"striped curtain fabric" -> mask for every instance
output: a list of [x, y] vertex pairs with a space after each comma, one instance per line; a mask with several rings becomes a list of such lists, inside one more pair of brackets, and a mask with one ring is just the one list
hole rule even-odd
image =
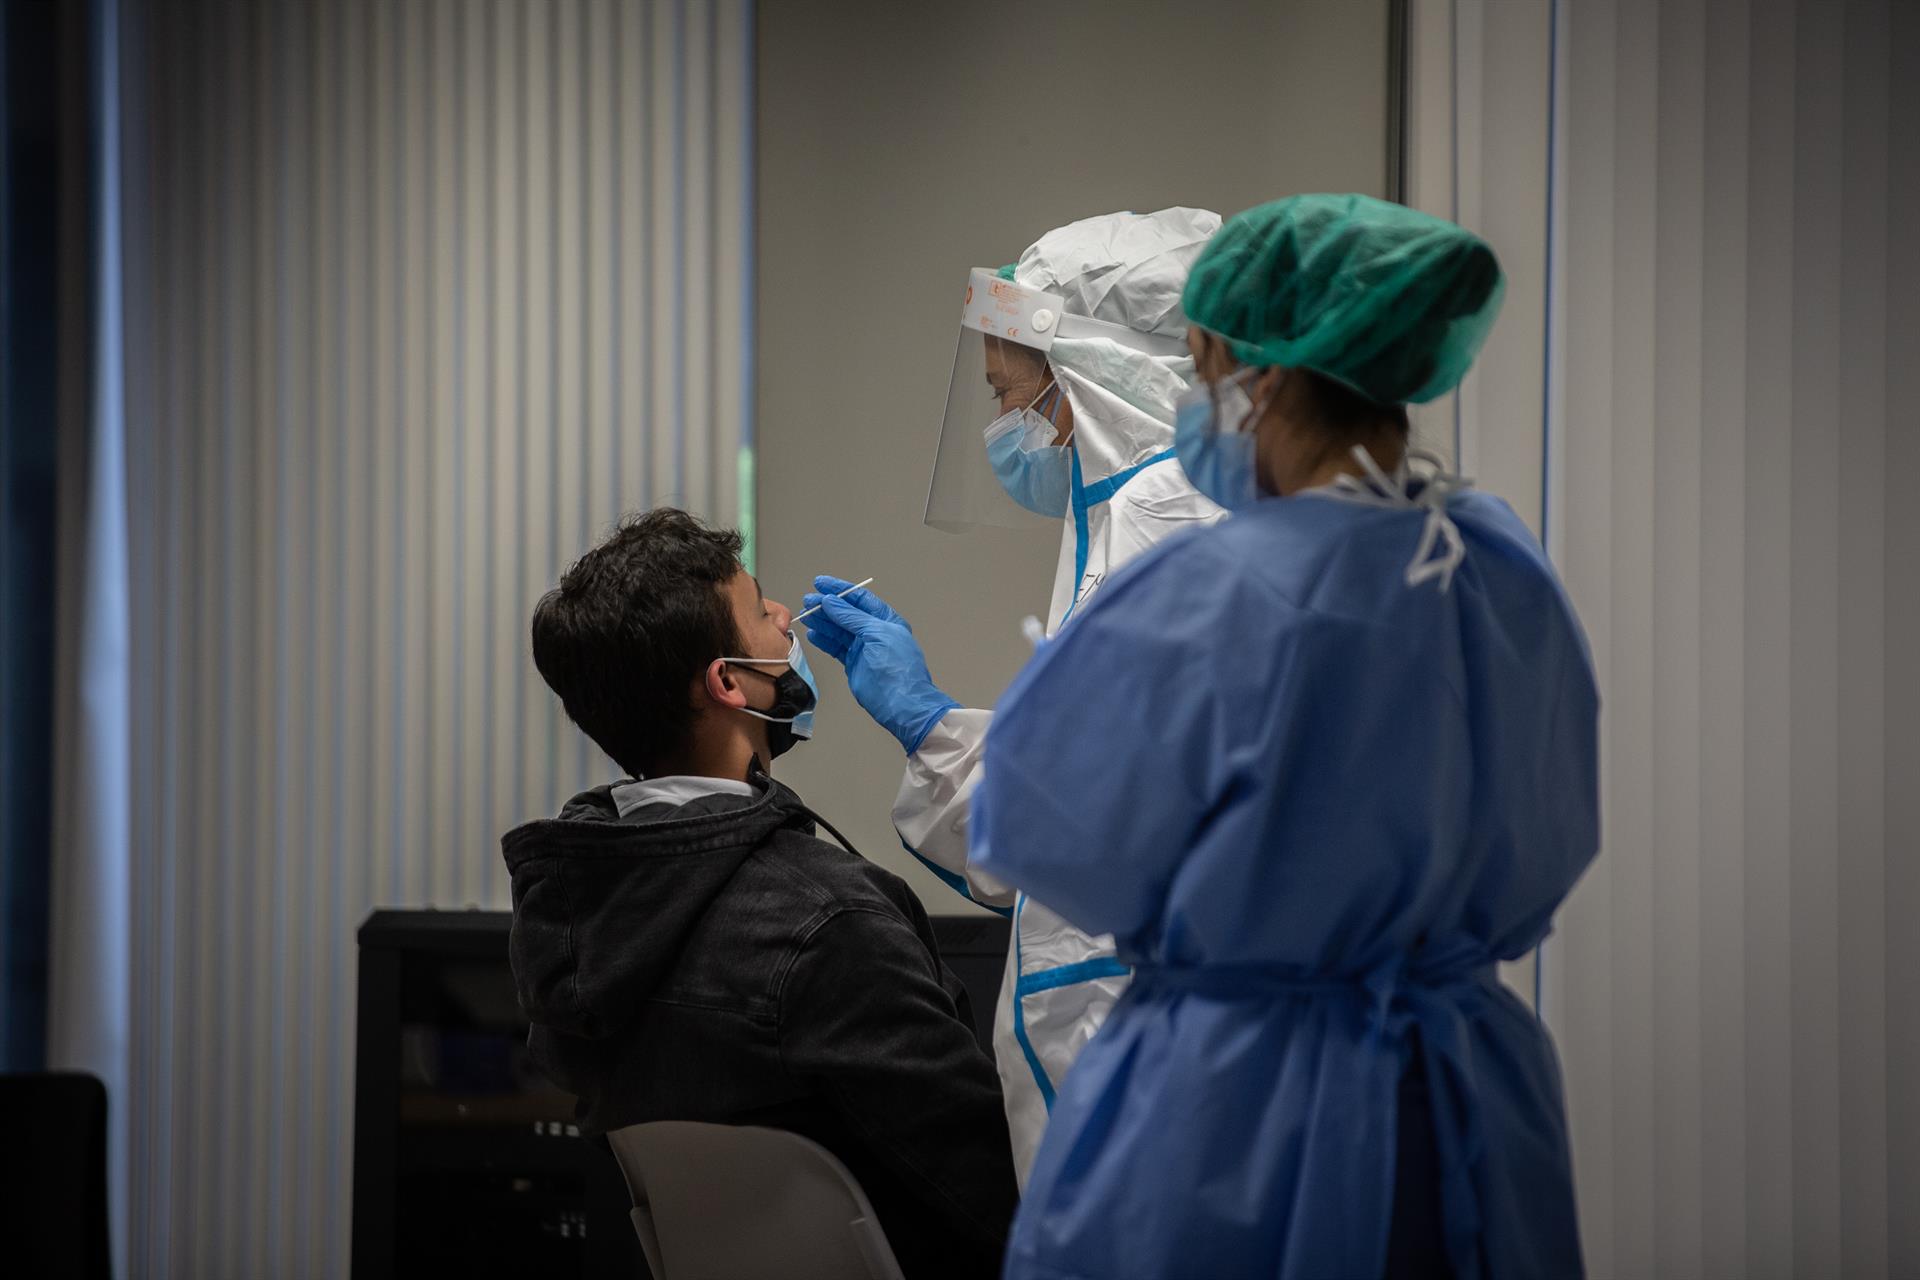
[[1920, 512], [1909, 491], [1920, 464], [1912, 411], [1920, 384], [1920, 10], [1899, 0], [1569, 0], [1536, 7], [1448, 0], [1424, 8], [1429, 62], [1446, 79], [1420, 100], [1440, 106], [1425, 159], [1477, 179], [1496, 246], [1545, 264], [1544, 359], [1487, 366], [1467, 434], [1508, 458], [1541, 459], [1546, 539], [1589, 630], [1604, 692], [1605, 849], [1561, 916], [1541, 966], [1542, 1009], [1562, 1050], [1589, 1267], [1595, 1277], [1898, 1277], [1920, 1275], [1920, 901]]
[[374, 905], [505, 906], [498, 833], [612, 770], [566, 722], [530, 664], [526, 625], [537, 596], [624, 511], [670, 500], [727, 524], [750, 514], [751, 10], [745, 0], [306, 0], [251, 4], [160, 0], [121, 7], [131, 675], [130, 1271], [137, 1276], [345, 1275], [349, 1234], [356, 927]]
[[1920, 955], [1920, 746], [1920, 513], [1906, 489], [1920, 462], [1909, 409], [1920, 393], [1920, 258], [1910, 243], [1920, 215], [1920, 12], [1890, 0], [1765, 0], [1752, 4], [1566, 4], [1565, 519], [1557, 545], [1573, 592], [1590, 619], [1607, 694], [1608, 855], [1566, 915], [1558, 1003], [1594, 1257], [1617, 1275], [1902, 1276], [1920, 1272]]

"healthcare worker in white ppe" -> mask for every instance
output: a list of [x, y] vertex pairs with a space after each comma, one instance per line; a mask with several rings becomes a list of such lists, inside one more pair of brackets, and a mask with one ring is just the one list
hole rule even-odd
[[[1191, 264], [1220, 225], [1218, 214], [1172, 207], [1153, 214], [1116, 213], [1080, 220], [1040, 237], [1010, 268], [972, 271], [962, 302], [960, 337], [926, 511], [926, 523], [945, 530], [1049, 521], [1062, 535], [1046, 634], [1058, 632], [1116, 568], [1168, 536], [1219, 519], [1225, 512], [1194, 489], [1172, 452], [1176, 403], [1195, 380], [1180, 299]], [[1108, 938], [1085, 935], [1043, 906], [968, 865], [969, 803], [978, 781], [990, 710], [963, 707], [935, 686], [909, 625], [880, 598], [839, 578], [820, 576], [805, 604], [821, 607], [805, 621], [813, 644], [845, 666], [850, 689], [863, 708], [898, 739], [908, 759], [892, 815], [904, 846], [963, 896], [1012, 916], [1010, 954], [995, 1021], [995, 1047], [1018, 1170], [1023, 1184], [1062, 1078], [1125, 988], [1129, 975]]]

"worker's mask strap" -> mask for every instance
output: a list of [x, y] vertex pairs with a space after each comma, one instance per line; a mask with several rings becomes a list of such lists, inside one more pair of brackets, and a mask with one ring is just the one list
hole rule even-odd
[[1061, 402], [1064, 398], [1064, 389], [1050, 371], [1047, 383], [1035, 397], [1028, 407], [1058, 430], [1057, 416]]
[[1245, 366], [1225, 378], [1208, 384], [1208, 393], [1214, 405], [1214, 429], [1219, 434], [1251, 434], [1272, 403], [1274, 394], [1255, 403], [1247, 389], [1248, 384], [1265, 370], [1257, 366]]
[[[1413, 587], [1430, 580], [1438, 580], [1442, 592], [1449, 590], [1453, 574], [1465, 557], [1465, 543], [1447, 508], [1452, 495], [1471, 487], [1473, 482], [1449, 470], [1441, 457], [1424, 450], [1408, 450], [1393, 474], [1389, 477], [1363, 445], [1351, 450], [1366, 479], [1344, 474], [1334, 483], [1344, 496], [1372, 505], [1393, 508], [1424, 508], [1427, 514], [1418, 548], [1404, 575], [1407, 586]], [[1430, 469], [1417, 496], [1407, 493], [1412, 481], [1410, 462], [1418, 459]]]

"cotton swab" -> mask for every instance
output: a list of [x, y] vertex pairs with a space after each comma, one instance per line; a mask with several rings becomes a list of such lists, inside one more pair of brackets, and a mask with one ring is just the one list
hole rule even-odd
[[[845, 595], [850, 595], [868, 583], [868, 581], [875, 581], [869, 578], [865, 581], [857, 581], [843, 591], [836, 591], [828, 599], [840, 599]], [[811, 608], [792, 617], [797, 622], [807, 614], [818, 614], [823, 604], [815, 604]]]

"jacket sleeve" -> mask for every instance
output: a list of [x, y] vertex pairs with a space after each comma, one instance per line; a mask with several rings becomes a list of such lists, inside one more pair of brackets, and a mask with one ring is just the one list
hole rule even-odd
[[1003, 913], [1013, 905], [1014, 890], [973, 866], [968, 858], [969, 809], [981, 772], [981, 757], [992, 711], [979, 709], [953, 709], [938, 722], [910, 757], [893, 807], [894, 824], [904, 847], [945, 883], [969, 900]]
[[939, 962], [905, 918], [877, 907], [844, 907], [813, 929], [779, 986], [779, 1042], [785, 1069], [814, 1084], [881, 1160], [923, 1203], [979, 1242], [999, 1248], [1005, 1239], [1017, 1198], [1007, 1127], [995, 1069], [941, 978]]

